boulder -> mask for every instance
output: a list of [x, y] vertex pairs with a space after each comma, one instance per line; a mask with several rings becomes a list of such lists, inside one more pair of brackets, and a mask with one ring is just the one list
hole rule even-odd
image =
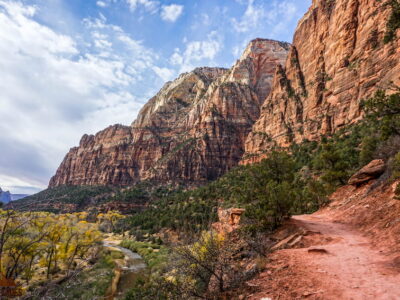
[[214, 230], [221, 234], [230, 233], [239, 228], [240, 227], [240, 223], [241, 215], [246, 211], [243, 209], [235, 208], [225, 209], [219, 208], [218, 211], [218, 216], [219, 222], [213, 223], [212, 226]]
[[373, 179], [379, 178], [384, 172], [386, 167], [385, 162], [381, 159], [377, 159], [372, 161], [367, 165], [357, 172], [349, 179], [348, 184], [357, 186], [367, 182]]

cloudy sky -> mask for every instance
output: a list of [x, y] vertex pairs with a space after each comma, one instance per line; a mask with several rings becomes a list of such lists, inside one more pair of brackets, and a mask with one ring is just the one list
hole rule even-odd
[[94, 133], [114, 123], [130, 124], [135, 118], [140, 107], [167, 81], [175, 78], [179, 73], [188, 71], [198, 66], [231, 66], [251, 39], [258, 37], [277, 39], [290, 42], [297, 22], [307, 9], [312, 0], [97, 0], [0, 0], [0, 187], [15, 193], [31, 193], [44, 189], [69, 148], [78, 144], [83, 133]]

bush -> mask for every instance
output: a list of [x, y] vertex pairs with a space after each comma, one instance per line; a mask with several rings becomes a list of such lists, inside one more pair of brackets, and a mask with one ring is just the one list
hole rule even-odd
[[367, 119], [371, 126], [378, 127], [381, 136], [383, 140], [387, 140], [390, 137], [394, 135], [400, 135], [400, 88], [395, 86], [391, 89], [397, 93], [394, 93], [389, 95], [384, 91], [380, 90], [376, 92], [374, 96], [366, 101], [362, 103], [364, 109], [367, 114]]
[[400, 27], [400, 4], [399, 0], [388, 0], [385, 5], [389, 5], [391, 8], [391, 14], [387, 22], [386, 28], [386, 32], [384, 38], [384, 43], [388, 43], [394, 40], [397, 31]]
[[394, 157], [391, 162], [392, 172], [391, 178], [392, 180], [396, 180], [400, 178], [400, 152], [398, 152]]
[[164, 289], [164, 281], [160, 285], [157, 280], [153, 280], [150, 276], [142, 275], [143, 276], [138, 276], [132, 284], [133, 288], [129, 291], [125, 297], [125, 300], [172, 300], [172, 298], [168, 298]]

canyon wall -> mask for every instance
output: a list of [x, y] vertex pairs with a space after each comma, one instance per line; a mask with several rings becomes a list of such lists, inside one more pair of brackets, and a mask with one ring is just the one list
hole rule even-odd
[[84, 135], [81, 140], [79, 146], [71, 149], [50, 181], [49, 187], [61, 185], [128, 185], [142, 180], [151, 179], [165, 183], [174, 182], [193, 182], [197, 183], [217, 178], [238, 164], [244, 152], [244, 143], [254, 123], [258, 118], [263, 101], [270, 93], [276, 68], [285, 62], [290, 44], [262, 39], [256, 39], [249, 44], [242, 56], [231, 69], [211, 68], [199, 68], [181, 75], [174, 82], [169, 82], [144, 106], [131, 126], [113, 125], [94, 135]]
[[286, 63], [276, 71], [272, 91], [265, 101], [261, 111], [261, 115], [255, 124], [245, 143], [246, 151], [242, 163], [256, 162], [265, 157], [270, 149], [275, 146], [285, 147], [294, 142], [298, 143], [305, 139], [316, 140], [322, 135], [332, 133], [346, 125], [356, 122], [362, 117], [360, 102], [372, 95], [378, 89], [388, 89], [391, 83], [400, 84], [400, 52], [399, 29], [395, 39], [390, 43], [383, 43], [387, 23], [391, 10], [390, 6], [384, 5], [385, 1], [365, 0], [313, 0], [312, 6], [306, 14], [299, 22]]

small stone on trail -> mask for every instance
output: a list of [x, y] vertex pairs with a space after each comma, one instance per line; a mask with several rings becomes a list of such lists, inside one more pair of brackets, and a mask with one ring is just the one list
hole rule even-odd
[[307, 250], [309, 251], [307, 252], [312, 253], [316, 253], [327, 254], [328, 252], [327, 250], [320, 248], [311, 248]]

